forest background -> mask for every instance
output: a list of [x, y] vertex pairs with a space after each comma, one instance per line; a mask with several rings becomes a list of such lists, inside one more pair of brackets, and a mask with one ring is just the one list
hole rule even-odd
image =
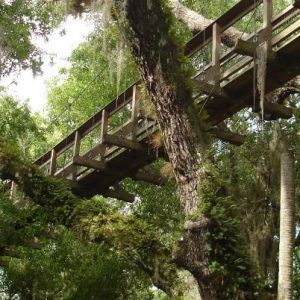
[[[23, 178], [18, 164], [26, 166], [52, 147], [140, 77], [134, 58], [117, 22], [111, 20], [110, 1], [98, 5], [87, 3], [78, 5], [78, 1], [16, 1], [0, 1], [0, 75], [5, 76], [22, 69], [30, 69], [38, 76], [42, 64], [41, 53], [32, 43], [32, 35], [47, 36], [69, 13], [79, 16], [86, 10], [95, 21], [95, 30], [70, 56], [70, 68], [61, 69], [60, 74], [49, 83], [49, 89], [46, 116], [31, 112], [27, 105], [14, 98], [2, 86], [0, 97], [1, 132], [0, 149], [0, 166], [11, 160], [10, 170], [1, 167], [0, 196], [0, 232], [1, 298], [9, 299], [99, 299], [198, 299], [198, 284], [188, 272], [174, 263], [174, 249], [182, 238], [186, 219], [177, 191], [174, 173], [170, 164], [161, 159], [152, 165], [152, 171], [166, 178], [168, 184], [159, 187], [127, 179], [121, 184], [137, 196], [137, 200], [129, 205], [118, 200], [97, 196], [89, 200], [73, 198], [68, 190], [60, 183], [38, 174], [39, 181], [34, 181], [26, 173]], [[247, 298], [248, 289], [262, 299], [276, 295], [278, 279], [279, 214], [280, 192], [280, 156], [275, 148], [279, 122], [295, 157], [295, 228], [299, 228], [299, 111], [299, 89], [297, 85], [283, 101], [294, 110], [294, 118], [278, 122], [264, 122], [263, 127], [260, 116], [247, 109], [238, 113], [226, 123], [227, 127], [246, 136], [245, 143], [239, 147], [209, 138], [205, 146], [206, 158], [201, 168], [209, 175], [202, 183], [201, 196], [204, 200], [199, 209], [215, 223], [210, 245], [219, 251], [210, 255], [209, 267], [215, 286], [222, 285], [224, 299]], [[210, 19], [215, 19], [235, 4], [233, 0], [202, 1], [184, 0], [184, 5]], [[27, 198], [20, 192], [11, 199], [5, 175], [16, 168], [20, 171], [23, 182], [27, 184]], [[296, 299], [300, 297], [300, 250], [296, 239], [294, 253], [294, 283], [293, 294]], [[182, 44], [192, 38], [191, 30], [182, 22], [173, 19], [172, 27], [180, 37]], [[250, 25], [241, 22], [239, 30], [250, 31], [261, 22], [262, 16], [260, 11]], [[275, 1], [274, 11], [278, 12], [288, 5], [290, 0]], [[164, 139], [157, 135], [152, 142], [155, 147], [160, 147]], [[40, 188], [46, 185], [52, 189], [48, 195], [39, 194]], [[150, 114], [155, 115], [153, 105], [149, 99], [147, 105]]]

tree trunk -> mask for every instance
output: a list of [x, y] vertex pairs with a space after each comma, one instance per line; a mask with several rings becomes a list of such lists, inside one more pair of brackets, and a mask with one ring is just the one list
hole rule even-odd
[[[183, 66], [184, 59], [183, 52], [171, 33], [171, 13], [161, 0], [128, 0], [124, 9], [124, 1], [115, 1], [117, 9], [119, 22], [125, 22], [120, 24], [134, 56], [141, 76], [151, 97], [157, 113], [158, 120], [163, 136], [165, 148], [174, 171], [183, 210], [187, 217], [198, 209], [198, 188], [202, 176], [199, 171], [201, 160], [199, 150], [201, 143], [197, 134], [196, 122], [202, 123], [200, 119], [194, 114], [190, 81], [191, 74]], [[201, 222], [193, 224], [193, 229], [186, 229], [183, 238], [185, 243], [179, 248], [180, 255], [176, 255], [175, 260], [179, 265], [192, 273], [199, 284], [203, 299], [217, 299], [209, 278], [210, 274], [209, 264], [205, 252], [205, 234], [208, 227], [202, 223], [203, 215], [197, 216]]]
[[284, 150], [281, 155], [281, 188], [280, 211], [280, 233], [279, 256], [279, 267], [278, 290], [278, 300], [288, 300], [292, 299], [293, 291], [293, 253], [295, 233], [294, 215], [295, 213], [295, 206], [294, 169], [294, 157], [288, 150]]
[[[191, 213], [197, 208], [198, 198], [197, 194], [200, 177], [198, 173], [200, 160], [198, 155], [199, 151], [199, 143], [196, 136], [195, 125], [191, 122], [192, 117], [197, 118], [193, 110], [192, 91], [190, 84], [190, 73], [181, 68], [183, 59], [182, 50], [174, 38], [169, 32], [171, 29], [169, 24], [171, 16], [166, 15], [162, 8], [162, 1], [158, 0], [144, 0], [140, 1], [128, 0], [125, 9], [123, 1], [116, 1], [119, 14], [119, 20], [126, 20], [125, 31], [126, 39], [129, 42], [141, 76], [146, 86], [156, 110], [158, 116], [158, 120], [163, 136], [164, 144], [178, 184], [181, 202], [185, 212], [187, 215]], [[124, 23], [121, 27], [124, 29]]]
[[[142, 78], [154, 104], [159, 124], [162, 132], [165, 148], [172, 166], [177, 184], [182, 206], [188, 220], [197, 211], [199, 202], [199, 188], [201, 180], [204, 176], [201, 165], [203, 159], [200, 152], [205, 146], [205, 138], [202, 134], [206, 131], [204, 122], [194, 113], [192, 95], [191, 72], [187, 71], [187, 62], [183, 54], [183, 48], [178, 43], [172, 30], [172, 12], [163, 0], [129, 0], [125, 1], [115, 0], [113, 9], [121, 29], [128, 43]], [[209, 254], [210, 248], [209, 232], [212, 226], [210, 221], [203, 215], [199, 213], [193, 217], [192, 221], [186, 222], [182, 240], [175, 252], [173, 258], [177, 265], [191, 272], [197, 281], [202, 299], [206, 300], [219, 299], [224, 299], [218, 281], [214, 279], [214, 274], [210, 267]]]

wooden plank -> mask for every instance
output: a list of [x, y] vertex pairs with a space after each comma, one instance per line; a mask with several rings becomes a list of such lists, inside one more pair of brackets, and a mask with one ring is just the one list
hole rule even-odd
[[82, 166], [90, 168], [97, 170], [104, 170], [106, 167], [105, 163], [92, 159], [87, 158], [85, 157], [77, 156], [72, 158], [72, 163], [75, 165]]
[[[284, 10], [283, 11], [276, 15], [272, 21], [272, 26], [273, 30], [277, 29], [280, 26], [287, 22], [297, 14], [300, 13], [291, 5]], [[234, 55], [233, 50], [235, 49], [233, 49], [228, 51], [222, 56], [221, 57], [221, 64], [224, 63], [222, 64], [226, 63], [227, 60], [232, 58], [232, 55]], [[253, 38], [255, 34], [253, 33], [249, 35], [247, 41], [252, 42]], [[258, 31], [259, 36], [262, 31], [262, 29]]]
[[289, 27], [285, 29], [272, 39], [272, 44], [275, 45], [279, 44], [280, 43], [291, 36], [293, 34], [298, 30], [299, 30], [300, 26], [300, 19], [299, 19], [290, 26]]
[[49, 175], [54, 175], [56, 171], [56, 159], [57, 157], [55, 149], [52, 149], [51, 152], [50, 168], [49, 172], [51, 174]]
[[214, 81], [217, 86], [220, 86], [220, 64], [221, 44], [221, 28], [218, 23], [214, 23], [213, 26], [212, 48], [212, 61], [213, 77]]
[[135, 141], [130, 140], [123, 138], [120, 137], [116, 135], [112, 135], [108, 134], [105, 136], [104, 143], [111, 145], [114, 145], [120, 147], [132, 150], [143, 152], [147, 153], [147, 149], [142, 145], [139, 143]]
[[286, 23], [296, 16], [299, 12], [293, 5], [289, 5], [289, 6], [276, 15], [272, 21], [272, 25], [273, 31], [277, 29], [283, 25], [285, 23]]

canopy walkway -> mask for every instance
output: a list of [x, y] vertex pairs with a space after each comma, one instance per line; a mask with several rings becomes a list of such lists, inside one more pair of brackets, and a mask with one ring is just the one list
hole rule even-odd
[[[258, 63], [256, 57], [256, 47], [265, 42], [267, 46], [267, 61], [265, 94], [269, 93], [282, 86], [300, 73], [300, 0], [295, 2], [277, 15], [273, 17], [272, 0], [255, 1], [251, 0], [242, 0], [204, 30], [196, 35], [187, 43], [185, 51], [199, 70], [198, 74], [194, 77], [198, 87], [195, 96], [199, 109], [200, 114], [203, 108], [209, 115], [208, 120], [214, 128], [215, 137], [240, 146], [243, 142], [243, 136], [224, 129], [219, 124], [243, 108], [254, 106], [254, 110], [259, 111], [259, 105], [253, 104], [253, 98], [259, 98], [257, 90], [254, 86], [255, 73]], [[159, 130], [157, 122], [145, 114], [142, 105], [142, 100], [138, 92], [141, 82], [136, 82], [111, 102], [103, 108], [35, 162], [38, 165], [51, 175], [64, 178], [71, 186], [74, 192], [80, 196], [91, 197], [97, 194], [116, 198], [130, 202], [134, 201], [134, 196], [123, 190], [119, 183], [125, 178], [129, 177], [135, 180], [141, 180], [155, 184], [162, 184], [163, 180], [149, 172], [146, 166], [150, 164], [160, 156], [164, 156], [164, 149], [155, 149], [151, 144], [151, 136]], [[260, 6], [264, 23], [252, 33], [242, 34], [233, 48], [226, 48], [221, 42], [222, 32], [241, 21], [249, 19]], [[291, 109], [276, 103], [269, 102], [266, 98], [264, 105], [264, 118], [270, 120], [281, 118], [289, 118], [293, 115]], [[199, 58], [208, 47], [211, 55], [210, 63], [204, 66]], [[123, 119], [116, 129], [115, 124], [119, 119]], [[89, 139], [92, 143], [85, 142]]]

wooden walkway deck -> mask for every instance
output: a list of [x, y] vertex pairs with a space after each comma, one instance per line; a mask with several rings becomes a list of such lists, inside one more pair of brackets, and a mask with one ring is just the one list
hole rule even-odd
[[[203, 50], [209, 47], [211, 51], [211, 63], [201, 67], [199, 73], [194, 77], [198, 87], [196, 93], [200, 112], [205, 104], [205, 109], [209, 114], [209, 122], [215, 127], [215, 136], [237, 145], [243, 144], [243, 137], [237, 134], [222, 130], [216, 126], [223, 121], [242, 109], [253, 105], [253, 76], [257, 63], [255, 56], [257, 46], [262, 43], [266, 43], [268, 50], [266, 81], [266, 93], [272, 92], [300, 74], [300, 5], [298, 0], [275, 17], [272, 13], [272, 0], [257, 1], [255, 5], [253, 0], [243, 0], [189, 41], [186, 46], [186, 53], [197, 66], [202, 65], [196, 55], [201, 54]], [[74, 192], [79, 196], [90, 197], [98, 194], [119, 199], [130, 202], [134, 201], [134, 196], [123, 190], [119, 183], [127, 177], [156, 184], [161, 184], [163, 180], [145, 171], [144, 167], [156, 160], [158, 156], [164, 155], [163, 149], [153, 149], [149, 138], [159, 129], [156, 121], [144, 115], [141, 109], [141, 100], [137, 92], [140, 82], [136, 82], [121, 94], [35, 162], [38, 165], [51, 175], [64, 178], [71, 186]], [[263, 13], [263, 26], [254, 33], [248, 34], [246, 40], [239, 39], [232, 49], [227, 49], [221, 45], [221, 35], [223, 31], [234, 25], [243, 18], [248, 18], [256, 9], [261, 9]], [[265, 101], [265, 118], [270, 120], [280, 118], [289, 118], [293, 115], [291, 109], [278, 104]], [[121, 121], [118, 128], [114, 128], [116, 121]]]

